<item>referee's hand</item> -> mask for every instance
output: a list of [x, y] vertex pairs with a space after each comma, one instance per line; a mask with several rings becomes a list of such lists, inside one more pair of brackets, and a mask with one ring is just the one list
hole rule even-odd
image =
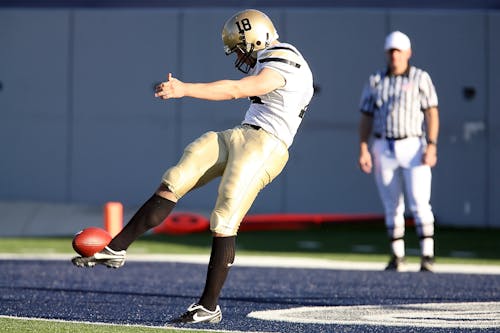
[[372, 168], [372, 164], [371, 153], [370, 155], [369, 151], [362, 151], [360, 152], [359, 161], [359, 166], [362, 171], [368, 174], [371, 173]]
[[423, 155], [422, 156], [422, 163], [431, 167], [434, 167], [437, 163], [437, 149], [436, 145], [432, 144], [428, 144], [430, 145], [427, 145], [426, 149]]

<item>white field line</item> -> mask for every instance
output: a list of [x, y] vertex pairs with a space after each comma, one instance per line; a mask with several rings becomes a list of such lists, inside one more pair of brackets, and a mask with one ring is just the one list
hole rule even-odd
[[[369, 262], [347, 261], [334, 260], [314, 258], [290, 257], [256, 256], [250, 256], [242, 255], [237, 257], [233, 266], [258, 267], [272, 267], [306, 269], [325, 269], [348, 270], [373, 270], [378, 271], [383, 270], [385, 266], [385, 262]], [[209, 255], [173, 254], [131, 254], [127, 256], [127, 261], [158, 262], [177, 262], [207, 265], [209, 259]], [[500, 265], [455, 264], [443, 264], [437, 263], [435, 266], [435, 273], [485, 274], [500, 275]], [[67, 254], [10, 254], [4, 253], [0, 255], [0, 260], [70, 260], [73, 255]], [[409, 263], [407, 271], [419, 271], [419, 264], [415, 263]]]
[[[500, 302], [449, 302], [447, 303], [422, 303], [382, 305], [359, 305], [337, 306], [305, 306], [273, 310], [255, 311], [249, 313], [247, 317], [273, 321], [282, 321], [292, 323], [347, 325], [378, 326], [389, 327], [418, 328], [422, 327], [447, 329], [451, 332], [455, 332], [457, 328], [463, 329], [500, 328], [500, 320], [498, 315], [500, 311]], [[394, 329], [393, 331], [401, 332], [401, 329]]]

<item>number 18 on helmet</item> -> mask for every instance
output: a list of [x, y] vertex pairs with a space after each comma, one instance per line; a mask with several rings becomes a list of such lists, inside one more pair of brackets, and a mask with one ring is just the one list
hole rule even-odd
[[272, 22], [266, 14], [257, 10], [252, 9], [248, 9], [237, 13], [227, 20], [222, 31], [222, 37], [225, 54], [229, 55], [235, 52], [237, 53], [237, 58], [234, 66], [244, 73], [248, 73], [250, 69], [255, 66], [257, 55], [257, 51], [265, 49], [274, 41], [278, 39], [278, 34]]

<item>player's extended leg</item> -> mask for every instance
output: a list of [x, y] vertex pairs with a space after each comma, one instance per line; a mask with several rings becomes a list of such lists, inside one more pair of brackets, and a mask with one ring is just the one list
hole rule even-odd
[[[116, 251], [127, 250], [130, 244], [147, 231], [161, 224], [174, 208], [177, 202], [174, 198], [173, 200], [167, 199], [155, 193], [152, 197], [145, 202], [126, 225], [112, 240], [109, 244], [108, 247]], [[160, 184], [158, 191], [163, 190], [164, 192], [167, 188]]]
[[372, 150], [374, 159], [374, 171], [375, 179], [381, 200], [384, 207], [386, 228], [390, 242], [392, 257], [386, 268], [388, 270], [404, 270], [405, 246], [404, 239], [405, 229], [403, 188], [399, 165], [394, 155], [394, 151], [389, 147], [386, 140], [375, 140]]
[[220, 141], [216, 132], [208, 132], [186, 147], [183, 155], [178, 164], [165, 172], [160, 186], [152, 197], [145, 202], [119, 234], [115, 236], [105, 249], [91, 257], [76, 257], [72, 259], [73, 264], [80, 267], [92, 267], [99, 263], [108, 267], [117, 268], [123, 266], [125, 260], [126, 250], [132, 242], [149, 230], [161, 224], [174, 208], [178, 199], [194, 187], [202, 185], [222, 173], [223, 166], [227, 157], [224, 147], [219, 147]]
[[166, 171], [163, 176], [162, 181], [178, 200], [191, 190], [201, 186], [222, 175], [226, 165], [228, 157], [228, 148], [222, 136], [222, 132], [215, 132], [211, 131], [204, 134], [186, 147], [182, 157], [178, 163]]
[[72, 262], [75, 266], [82, 267], [92, 267], [97, 264], [101, 264], [111, 268], [118, 268], [124, 265], [126, 258], [126, 250], [131, 243], [148, 230], [162, 223], [175, 206], [176, 201], [169, 200], [162, 197], [156, 193], [146, 201], [127, 224], [111, 241], [103, 250], [90, 257], [76, 257], [72, 258]]
[[404, 174], [407, 192], [408, 201], [415, 221], [417, 233], [420, 240], [421, 254], [422, 258], [421, 263], [421, 271], [432, 271], [434, 259], [434, 217], [430, 203], [431, 187], [431, 170], [429, 166], [421, 164], [404, 170]]
[[198, 302], [191, 305], [186, 313], [172, 321], [185, 323], [208, 322], [218, 322], [223, 318], [218, 302], [219, 296], [235, 256], [235, 238], [240, 223], [261, 189], [271, 182], [283, 169], [288, 159], [288, 152], [286, 146], [273, 136], [261, 130], [256, 130], [243, 127], [224, 132], [225, 139], [230, 151], [226, 167], [219, 186], [217, 202], [211, 216], [211, 229], [214, 234], [211, 254], [204, 291]]

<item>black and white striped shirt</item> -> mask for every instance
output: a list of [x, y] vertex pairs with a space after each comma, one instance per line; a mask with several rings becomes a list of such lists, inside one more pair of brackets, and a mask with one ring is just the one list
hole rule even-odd
[[426, 71], [410, 65], [408, 69], [403, 75], [391, 75], [388, 70], [379, 71], [371, 75], [363, 90], [360, 103], [360, 108], [361, 112], [374, 116], [373, 131], [376, 136], [391, 138], [403, 138], [408, 137], [423, 136], [424, 130], [424, 115], [423, 111], [429, 108], [438, 106], [438, 100], [435, 88], [429, 75]]

